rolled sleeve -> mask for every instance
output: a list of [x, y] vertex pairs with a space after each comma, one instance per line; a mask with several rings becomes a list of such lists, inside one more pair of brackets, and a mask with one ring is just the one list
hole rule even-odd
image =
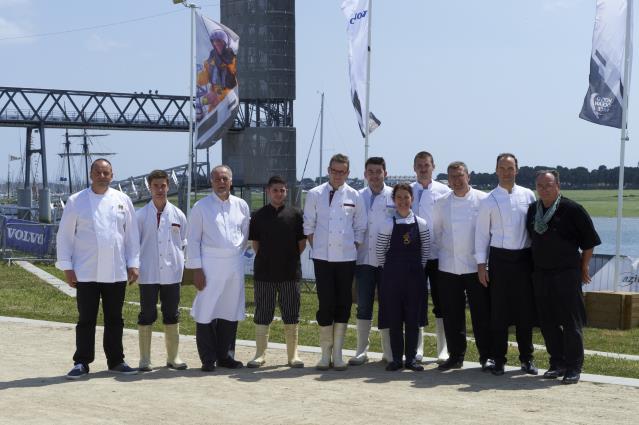
[[203, 220], [199, 205], [197, 203], [192, 210], [189, 219], [188, 217], [187, 234], [186, 239], [188, 240], [188, 244], [186, 247], [186, 260], [185, 267], [189, 269], [197, 269], [202, 268], [201, 251], [201, 244], [203, 228]]
[[60, 221], [56, 237], [56, 251], [57, 259], [55, 266], [60, 270], [73, 270], [73, 253], [77, 216], [75, 201], [68, 201]]
[[303, 229], [304, 235], [314, 234], [315, 232], [317, 216], [317, 211], [316, 206], [318, 193], [310, 190], [307, 194], [304, 207], [303, 220]]

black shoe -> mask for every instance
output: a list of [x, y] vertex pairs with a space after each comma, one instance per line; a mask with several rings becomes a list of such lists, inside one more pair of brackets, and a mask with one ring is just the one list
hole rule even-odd
[[524, 362], [521, 363], [521, 371], [525, 372], [526, 374], [533, 375], [538, 375], [538, 369], [532, 360]]
[[422, 365], [418, 364], [416, 359], [413, 359], [413, 360], [405, 362], [404, 368], [414, 371], [423, 371], [424, 369], [424, 367]]
[[238, 369], [243, 367], [243, 363], [234, 359], [230, 357], [228, 357], [228, 358], [220, 360], [217, 361], [217, 366], [232, 369]]
[[402, 369], [402, 364], [401, 362], [391, 361], [392, 362], [388, 363], [385, 369], [387, 371], [397, 371]]
[[575, 384], [579, 382], [580, 378], [580, 373], [576, 371], [572, 370], [568, 371], [567, 370], [562, 380], [562, 384]]
[[481, 363], [481, 368], [482, 372], [486, 372], [491, 371], [494, 369], [496, 364], [494, 360], [490, 359], [487, 359], [487, 360]]
[[201, 371], [206, 372], [214, 372], [216, 368], [214, 363], [206, 363], [201, 366]]
[[463, 359], [458, 359], [450, 358], [443, 363], [439, 365], [437, 369], [441, 371], [446, 371], [452, 369], [461, 369], [463, 366]]
[[500, 376], [504, 375], [505, 371], [505, 369], [504, 364], [499, 363], [495, 363], [493, 368], [491, 369], [491, 373], [496, 376]]
[[566, 371], [564, 368], [552, 367], [546, 371], [541, 378], [546, 379], [556, 379], [556, 378], [564, 376], [564, 375]]

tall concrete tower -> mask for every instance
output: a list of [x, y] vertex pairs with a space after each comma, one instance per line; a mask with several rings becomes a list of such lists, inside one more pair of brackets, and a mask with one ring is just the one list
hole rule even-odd
[[222, 160], [234, 170], [234, 185], [248, 187], [262, 187], [272, 174], [279, 174], [289, 182], [289, 200], [295, 198], [296, 166], [296, 130], [293, 124], [293, 103], [295, 96], [295, 0], [221, 0], [221, 21], [240, 36], [240, 46], [238, 54], [238, 81], [241, 104], [234, 128], [223, 137], [222, 150]]

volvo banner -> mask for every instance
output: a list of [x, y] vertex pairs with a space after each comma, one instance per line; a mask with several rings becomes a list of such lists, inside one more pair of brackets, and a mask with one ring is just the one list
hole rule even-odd
[[[345, 0], [342, 4], [341, 8], [347, 20], [347, 31], [349, 42], [349, 71], [351, 83], [351, 98], [357, 117], [359, 127], [363, 137], [365, 137], [365, 130], [363, 117], [365, 114], [368, 77], [367, 72], [369, 57], [368, 33], [369, 31], [369, 17], [368, 8], [369, 0]], [[370, 135], [380, 124], [380, 121], [369, 111], [368, 127]]]
[[2, 226], [3, 248], [9, 248], [41, 256], [47, 254], [52, 235], [52, 226], [29, 221], [0, 216], [0, 222]]
[[215, 144], [232, 125], [239, 107], [239, 98], [237, 76], [237, 54], [239, 43], [239, 37], [231, 30], [225, 26], [197, 13], [196, 18], [196, 95], [195, 99], [196, 129], [197, 138], [194, 146], [199, 149], [205, 149]]
[[624, 75], [624, 62], [627, 54], [631, 61], [632, 49], [626, 50], [627, 0], [596, 0], [596, 14], [590, 63], [589, 86], [579, 117], [594, 123], [618, 128], [622, 128], [623, 96], [627, 94], [628, 87], [623, 87]]

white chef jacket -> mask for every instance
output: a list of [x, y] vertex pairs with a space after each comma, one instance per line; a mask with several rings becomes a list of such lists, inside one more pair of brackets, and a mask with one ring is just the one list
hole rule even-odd
[[218, 318], [230, 321], [243, 321], [245, 314], [244, 267], [244, 252], [247, 246], [250, 215], [249, 207], [245, 201], [232, 195], [224, 202], [214, 193], [195, 203], [190, 215], [187, 234], [188, 245], [186, 251], [187, 255], [186, 268], [202, 268], [205, 277], [206, 285], [203, 290], [197, 292], [191, 311], [191, 315], [197, 323], [206, 324]]
[[475, 228], [480, 204], [488, 195], [481, 191], [472, 188], [462, 197], [455, 196], [452, 191], [436, 202], [433, 215], [436, 246], [439, 251], [439, 270], [459, 275], [477, 272], [477, 263], [475, 259]]
[[140, 237], [140, 267], [138, 284], [173, 284], [181, 282], [184, 268], [184, 254], [183, 250], [186, 244], [187, 221], [184, 213], [168, 201], [160, 217], [159, 226], [157, 220], [157, 209], [151, 200], [147, 205], [140, 209], [136, 213]]
[[59, 226], [56, 239], [57, 245], [57, 258], [56, 267], [61, 270], [74, 270], [79, 282], [90, 282], [113, 283], [127, 280], [127, 268], [139, 268], [139, 233], [134, 208], [130, 199], [126, 194], [111, 188], [103, 194], [96, 194], [90, 187], [70, 196], [67, 201]]
[[304, 211], [304, 235], [313, 234], [312, 258], [327, 261], [336, 262], [355, 261], [357, 257], [355, 242], [361, 244], [364, 240], [364, 236], [367, 225], [365, 207], [358, 191], [352, 188], [348, 184], [344, 184], [335, 191], [332, 201], [329, 206], [329, 193], [332, 189], [331, 185], [327, 182], [308, 191], [305, 202]]
[[435, 247], [434, 231], [433, 224], [433, 211], [435, 203], [441, 198], [452, 190], [446, 185], [432, 179], [431, 182], [427, 187], [425, 187], [417, 181], [410, 184], [413, 191], [413, 202], [411, 208], [416, 215], [424, 219], [428, 225], [431, 236], [433, 236], [432, 243], [431, 255], [430, 259], [437, 259], [438, 251]]
[[499, 185], [489, 193], [488, 197], [481, 202], [477, 222], [475, 237], [475, 257], [478, 264], [486, 264], [488, 258], [489, 246], [512, 250], [518, 250], [530, 247], [531, 241], [526, 228], [526, 218], [529, 205], [535, 201], [535, 197], [532, 191], [519, 185], [515, 185], [510, 193]]
[[246, 251], [250, 216], [250, 210], [246, 202], [242, 199], [232, 195], [224, 202], [215, 194], [213, 193], [195, 203], [188, 221], [186, 260], [186, 268], [193, 269], [202, 268], [202, 256], [207, 253], [219, 257], [226, 257], [241, 256]]
[[374, 197], [372, 204], [371, 201], [373, 194], [369, 186], [359, 191], [363, 201], [367, 222], [367, 227], [364, 236], [364, 241], [357, 249], [357, 265], [369, 265], [374, 267], [378, 266], [376, 251], [376, 241], [380, 225], [393, 216], [395, 212], [395, 206], [392, 197], [393, 188], [384, 184], [382, 191]]

